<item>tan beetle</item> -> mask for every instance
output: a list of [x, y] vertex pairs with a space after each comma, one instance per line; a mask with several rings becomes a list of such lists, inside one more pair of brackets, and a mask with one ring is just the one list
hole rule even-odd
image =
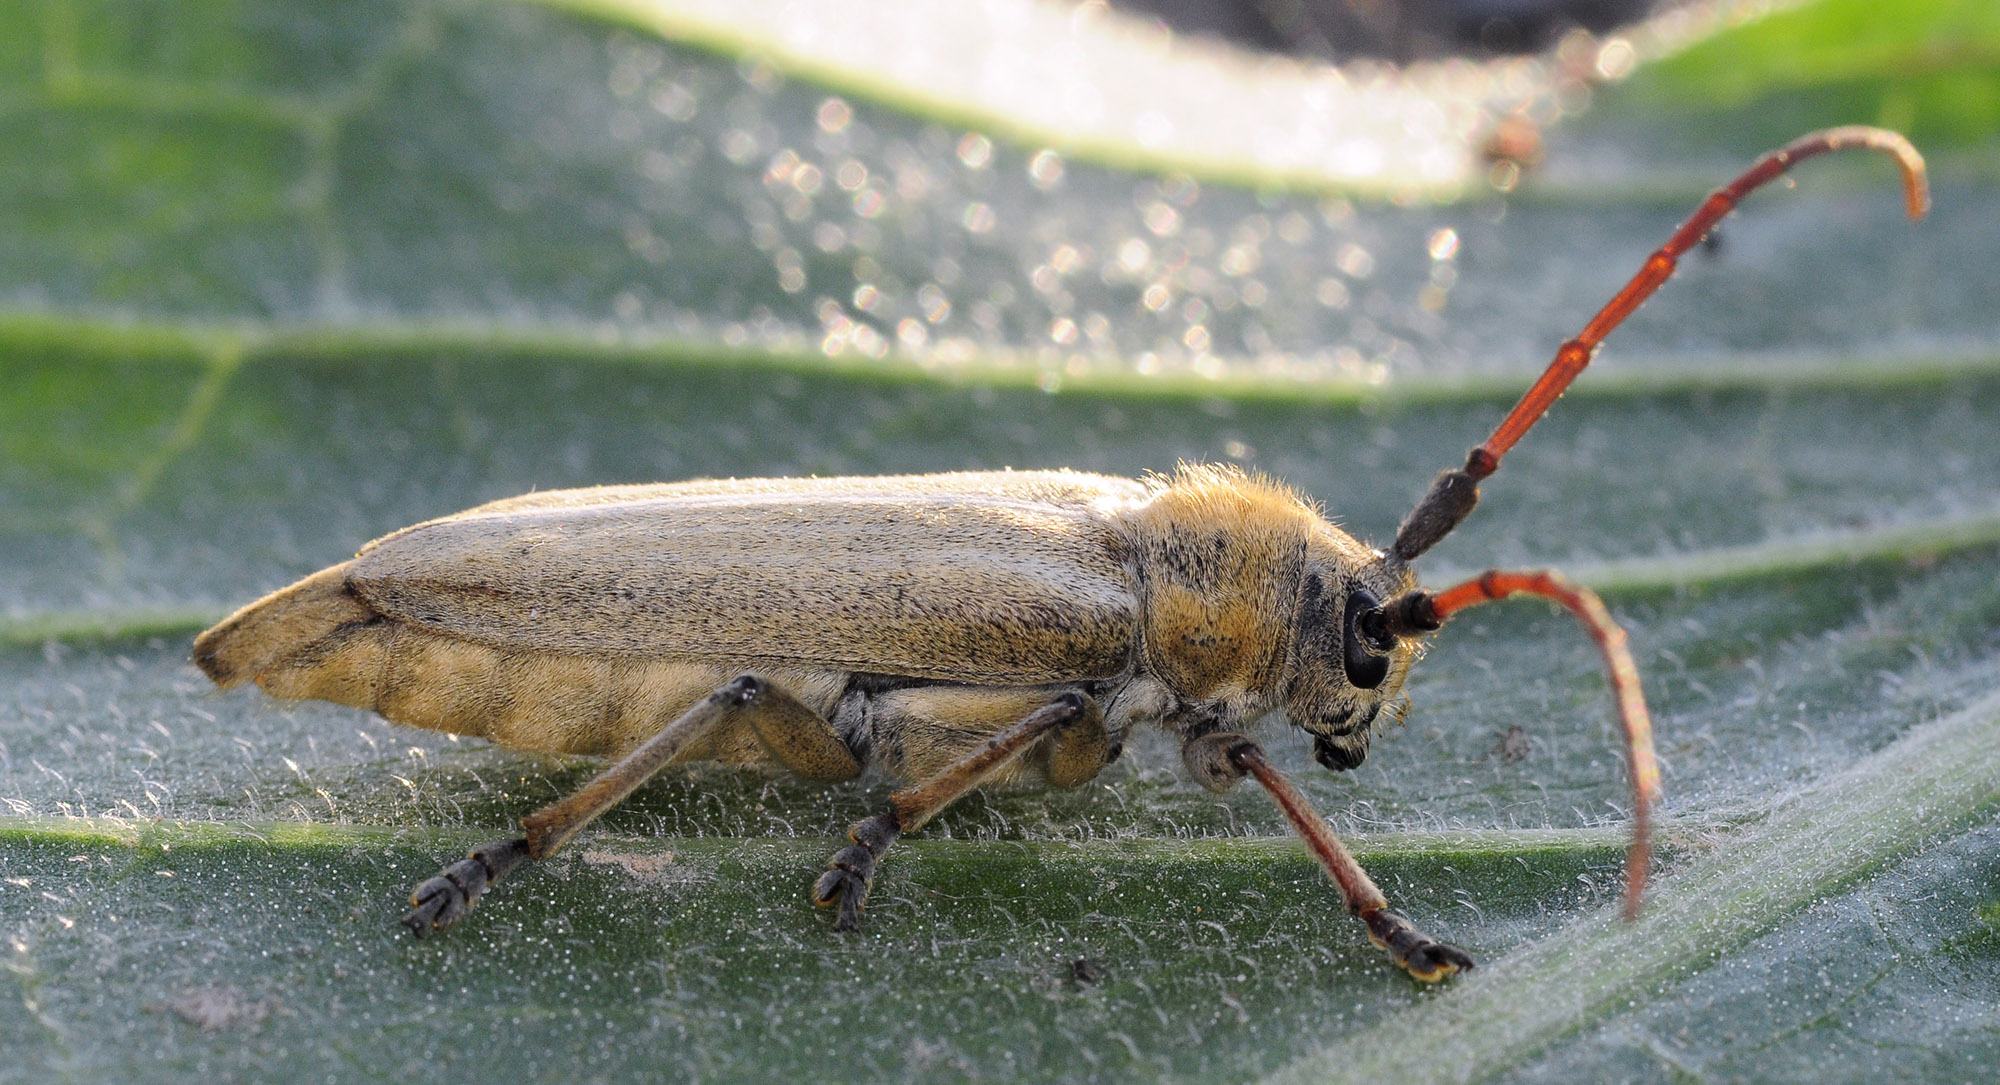
[[777, 765], [821, 781], [851, 779], [871, 767], [908, 783], [886, 812], [861, 820], [814, 889], [841, 929], [855, 929], [877, 860], [893, 842], [981, 783], [1019, 777], [1069, 787], [1091, 780], [1147, 721], [1177, 735], [1189, 774], [1218, 792], [1248, 775], [1269, 791], [1337, 883], [1346, 906], [1402, 967], [1427, 982], [1473, 966], [1468, 954], [1426, 936], [1395, 911], [1337, 838], [1243, 730], [1278, 710], [1311, 737], [1317, 761], [1336, 771], [1360, 765], [1382, 708], [1398, 700], [1418, 639], [1462, 609], [1520, 592], [1547, 597], [1579, 616], [1603, 652], [1627, 743], [1636, 830], [1627, 863], [1626, 912], [1637, 910], [1649, 861], [1648, 819], [1659, 789], [1648, 719], [1624, 636], [1593, 593], [1549, 573], [1492, 572], [1435, 594], [1418, 588], [1410, 564], [1471, 513], [1483, 480], [1588, 363], [1603, 338], [1672, 275], [1677, 260], [1746, 195], [1804, 158], [1851, 146], [1887, 152], [1899, 162], [1912, 218], [1928, 206], [1921, 158], [1899, 134], [1853, 126], [1810, 134], [1765, 157], [1708, 199], [1557, 358], [1464, 467], [1441, 473], [1383, 551], [1352, 539], [1286, 486], [1230, 468], [1197, 466], [1140, 482], [1065, 471], [692, 482], [531, 493], [411, 527], [368, 544], [357, 556], [247, 606], [196, 639], [195, 662], [224, 689], [252, 679], [276, 697], [317, 698], [372, 709], [398, 723], [487, 738], [511, 748], [618, 759], [579, 791], [524, 818], [525, 836], [482, 847], [417, 887], [405, 923], [417, 936], [450, 926], [523, 858], [544, 859], [665, 766], [691, 760]]

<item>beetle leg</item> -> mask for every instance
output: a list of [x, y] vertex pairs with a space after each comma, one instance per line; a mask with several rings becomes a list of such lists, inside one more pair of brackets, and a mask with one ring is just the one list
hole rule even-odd
[[1097, 705], [1093, 701], [1084, 714], [1060, 730], [1049, 743], [1044, 771], [1048, 783], [1053, 787], [1066, 788], [1078, 786], [1093, 779], [1116, 758], [1113, 743]]
[[669, 764], [681, 759], [688, 747], [724, 722], [734, 710], [760, 700], [769, 691], [766, 682], [745, 674], [720, 687], [644, 743], [574, 793], [522, 818], [531, 857], [539, 860], [550, 857], [587, 824], [618, 804]]
[[1056, 729], [1082, 719], [1102, 720], [1092, 701], [1081, 693], [1067, 692], [989, 739], [978, 749], [918, 785], [891, 794], [892, 810], [862, 820], [849, 832], [852, 843], [835, 854], [829, 870], [821, 876], [814, 888], [814, 901], [821, 906], [837, 906], [835, 930], [856, 930], [878, 858], [904, 832], [914, 831], [949, 804], [956, 801]]
[[1243, 735], [1216, 732], [1185, 744], [1182, 758], [1200, 782], [1212, 790], [1222, 790], [1248, 773], [1270, 794], [1338, 886], [1348, 911], [1366, 924], [1371, 940], [1418, 980], [1434, 983], [1453, 973], [1472, 970], [1475, 961], [1463, 951], [1425, 935], [1404, 916], [1389, 909], [1384, 895], [1323, 819], [1289, 781], [1270, 765], [1260, 746]]
[[853, 931], [859, 928], [861, 907], [871, 884], [877, 860], [902, 832], [894, 812], [864, 818], [850, 830], [849, 837], [852, 843], [837, 852], [830, 863], [830, 869], [818, 879], [814, 888], [814, 902], [820, 906], [838, 906], [834, 927], [838, 931]]
[[[925, 781], [953, 767], [991, 738], [1051, 702], [1063, 687], [992, 687], [928, 685], [880, 693], [872, 698], [868, 712], [871, 747], [879, 765], [895, 779]], [[1095, 777], [1112, 759], [1112, 741], [1097, 701], [1087, 698], [1084, 712], [988, 778], [988, 783], [1038, 774], [1051, 786], [1066, 788], [1080, 785]]]
[[451, 926], [474, 906], [484, 891], [525, 858], [544, 859], [553, 854], [579, 830], [624, 799], [663, 768], [680, 758], [689, 746], [747, 709], [752, 710], [751, 725], [757, 726], [755, 709], [770, 704], [782, 719], [791, 718], [795, 710], [811, 711], [753, 675], [743, 675], [716, 689], [644, 743], [574, 793], [523, 818], [526, 836], [488, 844], [419, 885], [411, 897], [412, 908], [401, 920], [417, 937]]
[[493, 843], [474, 850], [464, 859], [445, 867], [440, 873], [420, 884], [410, 897], [412, 908], [401, 921], [419, 938], [430, 931], [448, 928], [469, 911], [488, 886], [498, 881], [528, 856], [527, 840], [518, 838]]
[[790, 771], [814, 781], [833, 782], [848, 780], [860, 775], [864, 766], [825, 717], [778, 686], [767, 684], [754, 704], [741, 715], [767, 751]]

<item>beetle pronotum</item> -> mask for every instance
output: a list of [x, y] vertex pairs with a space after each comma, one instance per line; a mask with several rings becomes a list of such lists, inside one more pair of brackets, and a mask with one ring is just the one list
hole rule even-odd
[[1604, 657], [1627, 747], [1634, 825], [1623, 900], [1635, 914], [1649, 867], [1649, 818], [1660, 788], [1646, 709], [1624, 635], [1594, 594], [1549, 572], [1492, 572], [1436, 593], [1418, 588], [1411, 564], [1473, 511], [1478, 487], [1587, 364], [1604, 337], [1672, 275], [1677, 261], [1746, 195], [1806, 157], [1853, 146], [1888, 152], [1899, 164], [1912, 218], [1928, 205], [1921, 157], [1897, 133], [1852, 126], [1810, 134], [1768, 155], [1707, 199], [1557, 357], [1463, 467], [1441, 473], [1382, 551], [1337, 530], [1291, 489], [1229, 467], [1189, 467], [1144, 482], [1061, 471], [693, 482], [532, 493], [407, 528], [366, 545], [357, 556], [247, 606], [196, 639], [195, 662], [224, 689], [252, 679], [274, 695], [365, 706], [398, 723], [485, 737], [514, 748], [618, 759], [579, 791], [523, 818], [525, 835], [480, 848], [417, 887], [405, 923], [417, 936], [452, 925], [523, 858], [543, 859], [667, 765], [700, 759], [777, 765], [815, 779], [847, 780], [872, 767], [908, 783], [885, 812], [860, 820], [813, 889], [840, 929], [854, 929], [881, 853], [976, 785], [1021, 776], [1070, 787], [1093, 778], [1140, 723], [1155, 722], [1179, 738], [1185, 767], [1203, 786], [1223, 791], [1247, 775], [1269, 791], [1375, 941], [1416, 978], [1433, 981], [1473, 965], [1467, 953], [1429, 938], [1396, 912], [1319, 816], [1242, 731], [1279, 708], [1312, 739], [1317, 761], [1337, 771], [1361, 764], [1379, 712], [1398, 698], [1418, 641], [1461, 610], [1519, 593], [1549, 598], [1582, 620]]

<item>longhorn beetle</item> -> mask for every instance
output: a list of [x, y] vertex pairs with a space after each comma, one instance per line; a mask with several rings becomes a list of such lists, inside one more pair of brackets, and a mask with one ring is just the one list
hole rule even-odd
[[1928, 208], [1922, 159], [1901, 135], [1846, 126], [1807, 135], [1764, 157], [1705, 201], [1573, 340], [1460, 468], [1440, 473], [1383, 551], [1350, 538], [1288, 487], [1229, 467], [1193, 466], [1141, 481], [1061, 471], [688, 482], [529, 493], [414, 526], [369, 543], [356, 556], [248, 605], [196, 639], [194, 661], [224, 689], [251, 679], [277, 697], [318, 698], [371, 709], [398, 723], [487, 738], [513, 748], [617, 759], [582, 789], [523, 818], [524, 836], [483, 846], [416, 887], [404, 923], [418, 937], [451, 926], [523, 859], [543, 859], [666, 766], [694, 760], [777, 765], [817, 780], [847, 780], [872, 767], [907, 783], [884, 812], [860, 820], [812, 891], [842, 931], [856, 928], [876, 864], [891, 844], [981, 783], [1023, 777], [1063, 788], [1091, 780], [1146, 721], [1177, 735], [1188, 774], [1218, 792], [1249, 776], [1270, 793], [1376, 942], [1416, 978], [1431, 982], [1474, 965], [1467, 953], [1428, 937], [1394, 910], [1328, 826], [1243, 730], [1280, 708], [1311, 740], [1317, 761], [1335, 771], [1359, 766], [1384, 705], [1396, 702], [1419, 641], [1461, 610], [1519, 593], [1547, 598], [1580, 618], [1602, 653], [1625, 739], [1635, 821], [1623, 897], [1626, 915], [1636, 914], [1649, 866], [1649, 818], [1660, 791], [1648, 716], [1625, 636], [1593, 593], [1550, 572], [1494, 571], [1436, 593], [1418, 588], [1411, 564], [1472, 512], [1480, 484], [1586, 366], [1605, 337], [1675, 272], [1676, 262], [1749, 193], [1805, 158], [1854, 146], [1888, 153], [1898, 162], [1912, 219]]

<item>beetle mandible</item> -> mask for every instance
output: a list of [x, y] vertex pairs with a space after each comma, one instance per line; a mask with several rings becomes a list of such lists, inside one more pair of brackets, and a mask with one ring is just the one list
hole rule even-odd
[[195, 640], [194, 661], [223, 689], [251, 680], [279, 698], [318, 698], [371, 709], [398, 723], [487, 738], [512, 748], [617, 759], [582, 789], [522, 819], [526, 835], [481, 847], [417, 887], [404, 922], [416, 936], [449, 927], [522, 860], [546, 858], [667, 765], [696, 760], [776, 765], [818, 780], [849, 780], [872, 768], [911, 785], [892, 794], [890, 809], [859, 821], [812, 891], [843, 931], [856, 928], [877, 862], [890, 845], [979, 784], [1022, 777], [1065, 788], [1093, 779], [1137, 726], [1151, 721], [1177, 736], [1189, 775], [1218, 792], [1248, 776], [1269, 791], [1377, 944], [1414, 977], [1430, 982], [1474, 966], [1469, 954], [1425, 935], [1398, 912], [1245, 729], [1279, 709], [1310, 738], [1317, 761], [1335, 771], [1360, 765], [1383, 707], [1397, 701], [1419, 641], [1460, 610], [1515, 594], [1543, 596], [1577, 615], [1602, 651], [1627, 747], [1634, 825], [1623, 899], [1635, 915], [1648, 869], [1650, 813], [1660, 791], [1647, 714], [1624, 635], [1594, 594], [1549, 572], [1491, 572], [1437, 593], [1418, 588], [1411, 563], [1467, 517], [1485, 479], [1585, 367], [1605, 337], [1674, 273], [1676, 262], [1749, 193], [1805, 158], [1852, 146], [1886, 152], [1898, 162], [1912, 219], [1928, 207], [1922, 159], [1902, 136], [1881, 129], [1847, 126], [1809, 134], [1766, 156], [1708, 198], [1573, 340], [1462, 467], [1440, 473], [1383, 551], [1356, 541], [1286, 486], [1230, 467], [1192, 466], [1140, 482], [1065, 471], [963, 473], [898, 477], [705, 481], [532, 493], [417, 525], [367, 544], [358, 555], [242, 608]]

